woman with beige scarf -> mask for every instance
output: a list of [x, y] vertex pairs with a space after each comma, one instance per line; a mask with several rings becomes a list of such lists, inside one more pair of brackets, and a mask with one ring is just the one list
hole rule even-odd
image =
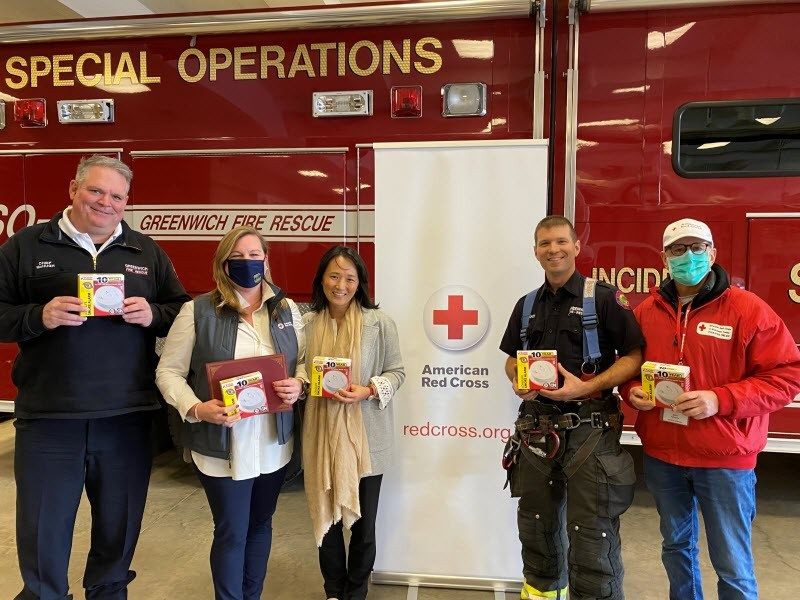
[[[306, 406], [303, 430], [303, 454], [305, 485], [326, 593], [329, 600], [361, 600], [366, 598], [369, 578], [376, 557], [375, 524], [382, 475], [391, 461], [393, 445], [393, 419], [391, 399], [405, 378], [395, 322], [369, 298], [367, 269], [361, 257], [351, 248], [338, 246], [331, 249], [322, 257], [312, 285], [312, 312], [306, 315], [307, 351], [309, 375], [314, 356], [332, 356], [352, 359], [351, 384], [335, 393], [332, 398], [309, 396]], [[349, 553], [344, 548], [343, 526], [351, 530]]]

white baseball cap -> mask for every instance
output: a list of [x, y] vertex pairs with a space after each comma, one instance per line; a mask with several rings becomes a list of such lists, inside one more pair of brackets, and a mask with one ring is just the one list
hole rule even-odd
[[691, 237], [699, 239], [707, 242], [713, 246], [713, 238], [710, 228], [704, 223], [700, 221], [688, 218], [684, 218], [668, 225], [665, 229], [663, 235], [663, 243], [662, 247], [666, 248], [681, 239]]

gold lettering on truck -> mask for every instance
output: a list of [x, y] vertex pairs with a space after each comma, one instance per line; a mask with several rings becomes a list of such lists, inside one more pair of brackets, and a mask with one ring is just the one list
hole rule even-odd
[[415, 69], [420, 73], [425, 74], [433, 74], [440, 70], [442, 66], [442, 56], [435, 52], [426, 49], [426, 46], [431, 46], [436, 49], [442, 49], [442, 44], [438, 39], [431, 37], [421, 38], [417, 43], [415, 47], [417, 56], [426, 59], [432, 63], [430, 65], [426, 65], [419, 61], [414, 62]]
[[92, 87], [96, 86], [100, 83], [101, 75], [97, 74], [87, 76], [84, 71], [84, 64], [88, 61], [94, 62], [97, 66], [101, 64], [101, 60], [100, 56], [94, 53], [85, 53], [78, 58], [75, 69], [78, 80], [81, 84], [88, 87]]
[[[285, 50], [280, 46], [261, 46], [261, 62], [260, 75], [261, 79], [267, 79], [269, 74], [269, 67], [274, 68], [279, 79], [285, 79], [285, 72], [283, 64], [285, 57]], [[268, 58], [271, 53], [275, 55], [275, 58]]]
[[111, 53], [107, 52], [103, 54], [103, 83], [105, 86], [109, 86], [113, 85], [113, 80], [111, 64]]
[[657, 269], [649, 267], [641, 268], [623, 267], [619, 268], [613, 267], [607, 270], [602, 267], [594, 267], [592, 273], [592, 277], [601, 281], [612, 284], [624, 293], [648, 293], [652, 289], [660, 286], [662, 281], [668, 277], [668, 271], [665, 267], [661, 272]]
[[344, 42], [339, 42], [337, 45], [338, 62], [337, 67], [337, 76], [344, 76], [346, 73], [347, 59], [346, 50], [346, 46]]
[[30, 79], [31, 87], [38, 87], [38, 79], [51, 73], [51, 62], [49, 58], [44, 56], [32, 56], [30, 63]]
[[316, 76], [308, 50], [305, 44], [299, 44], [295, 51], [289, 71], [288, 78], [294, 78], [298, 71], [304, 71], [308, 77], [313, 78]]
[[57, 55], [53, 56], [52, 64], [53, 84], [55, 87], [70, 86], [74, 86], [74, 80], [71, 78], [62, 78], [62, 74], [71, 73], [73, 69], [72, 65], [62, 65], [62, 62], [67, 62], [72, 63], [74, 57], [71, 53], [66, 55]]
[[129, 52], [123, 52], [120, 57], [113, 79], [113, 85], [116, 86], [120, 85], [123, 79], [127, 79], [130, 85], [135, 85], [139, 83], [137, 74], [135, 69]]
[[246, 54], [255, 54], [256, 50], [256, 46], [250, 46], [248, 47], [238, 47], [234, 48], [233, 62], [234, 64], [234, 80], [252, 80], [257, 78], [258, 74], [255, 72], [245, 72], [244, 67], [251, 67], [255, 65], [255, 58], [246, 58], [242, 55]]
[[[6, 62], [6, 70], [12, 77], [5, 77], [5, 82], [8, 87], [12, 89], [22, 89], [28, 85], [29, 78], [27, 72], [23, 69], [27, 67], [27, 62], [23, 57], [17, 56], [9, 58]], [[11, 78], [16, 77], [19, 79], [16, 81]], [[19, 67], [13, 66], [19, 63]]]
[[140, 75], [139, 79], [141, 84], [146, 84], [161, 83], [161, 76], [149, 76], [148, 72], [147, 53], [144, 51], [140, 51], [139, 56], [139, 69]]
[[[618, 271], [617, 278], [617, 287], [621, 292], [625, 293], [629, 293], [633, 292], [636, 288], [635, 280], [636, 278], [636, 272], [632, 268], [628, 267], [623, 267]], [[623, 275], [634, 279], [634, 283], [623, 283]]]
[[[442, 42], [433, 36], [415, 40], [407, 38], [397, 40], [359, 40], [352, 44], [345, 42], [321, 42], [284, 47], [279, 45], [216, 47], [204, 50], [192, 47], [184, 49], [177, 58], [178, 74], [184, 82], [195, 83], [204, 80], [215, 82], [225, 70], [233, 68], [232, 78], [237, 81], [276, 78], [281, 79], [303, 76], [310, 78], [384, 75], [417, 73], [427, 75], [435, 73], [442, 68]], [[7, 87], [14, 90], [39, 87], [41, 80], [49, 80], [54, 87], [69, 87], [78, 84], [88, 87], [103, 85], [109, 87], [161, 83], [161, 76], [151, 75], [148, 68], [148, 53], [142, 50], [132, 51], [85, 52], [80, 54], [35, 55], [30, 57], [12, 56], [5, 60], [3, 81]], [[164, 63], [170, 64], [173, 57], [164, 57]]]
[[[350, 49], [348, 58], [351, 71], [355, 74], [361, 76], [368, 76], [373, 74], [378, 68], [380, 61], [380, 52], [376, 44], [367, 40], [362, 40], [355, 43]], [[363, 48], [367, 48], [372, 55], [370, 63], [367, 68], [361, 68], [358, 63], [358, 57], [359, 51]]]
[[317, 43], [309, 45], [311, 49], [319, 52], [319, 73], [320, 77], [326, 77], [328, 74], [328, 54], [330, 50], [336, 50], [336, 43], [331, 42], [329, 43]]
[[[205, 56], [201, 51], [195, 48], [190, 48], [183, 51], [180, 56], [178, 62], [178, 70], [182, 79], [190, 83], [195, 83], [201, 80], [205, 75], [207, 68], [207, 64]], [[190, 75], [186, 68], [186, 62], [189, 57], [194, 57], [197, 61], [197, 68], [194, 75]]]
[[390, 75], [392, 62], [394, 62], [402, 73], [406, 74], [410, 74], [411, 68], [411, 39], [404, 39], [402, 42], [402, 50], [400, 53], [394, 44], [389, 40], [384, 40], [383, 45], [383, 75]]
[[[791, 269], [790, 272], [790, 279], [792, 283], [796, 286], [800, 287], [800, 263], [796, 263]], [[796, 289], [789, 289], [788, 292], [789, 297], [792, 302], [800, 304], [800, 292]]]
[[227, 48], [213, 48], [210, 50], [209, 71], [209, 77], [211, 81], [216, 81], [217, 77], [218, 71], [224, 70], [230, 67], [232, 63], [232, 53]]

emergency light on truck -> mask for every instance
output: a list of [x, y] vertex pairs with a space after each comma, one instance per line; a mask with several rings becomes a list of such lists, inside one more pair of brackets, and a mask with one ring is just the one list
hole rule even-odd
[[355, 116], [369, 116], [373, 114], [372, 90], [356, 91], [320, 92], [313, 92], [312, 108], [314, 117]]
[[14, 120], [19, 123], [21, 127], [26, 128], [43, 127], [47, 126], [46, 109], [45, 111], [46, 101], [42, 97], [35, 99], [22, 99], [14, 101]]
[[483, 83], [454, 83], [443, 85], [442, 90], [443, 105], [442, 114], [445, 117], [474, 116], [482, 116], [486, 114], [487, 110], [487, 86]]
[[421, 117], [422, 86], [395, 86], [391, 88], [391, 114], [392, 118], [414, 118]]
[[99, 99], [97, 100], [61, 100], [57, 101], [57, 111], [59, 122], [67, 124], [82, 123], [114, 123], [114, 99]]

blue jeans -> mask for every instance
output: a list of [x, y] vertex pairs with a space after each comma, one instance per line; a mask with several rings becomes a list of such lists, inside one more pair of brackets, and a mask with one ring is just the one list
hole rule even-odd
[[698, 505], [704, 520], [710, 559], [718, 577], [718, 600], [752, 600], [758, 598], [751, 544], [752, 523], [756, 513], [755, 500], [756, 475], [752, 469], [697, 468], [673, 465], [656, 459], [644, 454], [644, 472], [646, 485], [655, 498], [660, 520], [662, 538], [662, 559], [670, 584], [670, 600], [703, 600], [698, 553], [699, 520]]

